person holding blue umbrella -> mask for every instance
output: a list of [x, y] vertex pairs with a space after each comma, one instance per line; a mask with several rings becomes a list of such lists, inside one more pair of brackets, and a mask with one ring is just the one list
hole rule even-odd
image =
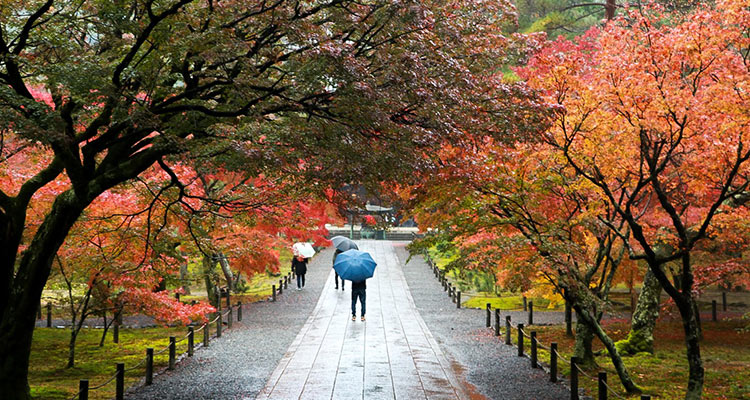
[[342, 252], [338, 255], [334, 264], [334, 269], [341, 279], [352, 280], [352, 320], [356, 320], [356, 304], [358, 299], [361, 305], [361, 320], [365, 322], [366, 304], [366, 280], [374, 275], [374, 271], [377, 265], [369, 253], [353, 249]]

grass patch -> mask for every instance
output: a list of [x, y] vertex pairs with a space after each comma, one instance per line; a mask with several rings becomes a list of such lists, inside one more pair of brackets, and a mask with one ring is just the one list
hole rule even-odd
[[[703, 398], [709, 400], [750, 398], [750, 333], [740, 331], [747, 323], [742, 320], [727, 320], [716, 322], [707, 321], [703, 323], [704, 339], [701, 343], [701, 352], [705, 370], [705, 377]], [[655, 336], [655, 354], [640, 353], [631, 357], [625, 357], [624, 361], [634, 382], [652, 397], [667, 400], [683, 399], [687, 383], [688, 367], [685, 358], [685, 346], [681, 322], [667, 322], [659, 321]], [[558, 352], [568, 360], [572, 354], [574, 338], [565, 336], [565, 326], [535, 326], [531, 329], [536, 330], [539, 342], [546, 346], [553, 342], [558, 342]], [[595, 357], [600, 369], [587, 370], [588, 374], [595, 377], [599, 370], [607, 372], [609, 386], [622, 396], [626, 396], [609, 358], [603, 350], [602, 355]], [[615, 320], [611, 322], [605, 322], [605, 329], [615, 341], [625, 338], [629, 330], [629, 323]], [[595, 397], [597, 393], [597, 382], [581, 375], [578, 383], [585, 389], [587, 394]], [[539, 360], [549, 364], [549, 352], [539, 348]], [[568, 376], [570, 367], [565, 363], [559, 362], [558, 367], [561, 373]], [[602, 351], [604, 346], [595, 339], [594, 351]], [[515, 330], [512, 341], [516, 343]]]
[[[69, 399], [78, 392], [79, 380], [88, 378], [90, 387], [98, 386], [115, 374], [115, 363], [124, 363], [126, 370], [138, 364], [145, 358], [146, 348], [151, 347], [156, 353], [168, 345], [170, 336], [175, 336], [179, 341], [187, 332], [186, 327], [155, 327], [157, 328], [120, 329], [119, 344], [112, 343], [112, 330], [109, 331], [103, 347], [98, 346], [103, 330], [87, 328], [81, 329], [76, 348], [76, 365], [72, 368], [66, 368], [68, 353], [69, 329], [35, 328], [30, 359], [29, 380], [33, 397], [47, 399]], [[89, 399], [112, 399], [115, 395], [115, 380], [97, 390], [90, 391]], [[145, 364], [125, 374], [125, 388], [131, 386], [139, 382], [145, 375]], [[154, 357], [154, 370], [159, 371], [168, 365], [168, 350]], [[177, 355], [187, 352], [187, 341], [184, 340], [176, 345]], [[201, 339], [195, 339], [198, 344]]]
[[[523, 296], [519, 295], [505, 295], [498, 297], [490, 293], [480, 292], [471, 298], [461, 303], [463, 306], [469, 308], [477, 308], [484, 309], [488, 302], [493, 309], [508, 310], [523, 310]], [[527, 300], [533, 302], [535, 311], [552, 311], [564, 309], [564, 303], [558, 304], [554, 308], [549, 308], [550, 300], [543, 298], [530, 298]]]

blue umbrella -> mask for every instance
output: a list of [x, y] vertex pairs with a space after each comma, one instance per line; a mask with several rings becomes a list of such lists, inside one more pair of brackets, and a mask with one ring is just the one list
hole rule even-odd
[[373, 259], [369, 253], [353, 249], [342, 252], [338, 255], [334, 264], [333, 267], [338, 275], [343, 279], [349, 280], [354, 282], [363, 281], [373, 276], [377, 264]]

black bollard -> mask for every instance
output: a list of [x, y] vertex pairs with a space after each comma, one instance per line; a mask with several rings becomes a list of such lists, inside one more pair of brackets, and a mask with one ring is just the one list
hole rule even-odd
[[533, 324], [533, 302], [530, 301], [528, 305], [528, 324], [529, 326]]
[[150, 386], [153, 382], [153, 359], [154, 353], [153, 348], [147, 348], [146, 353], [147, 361], [146, 359], [145, 384]]
[[486, 305], [486, 327], [490, 327], [491, 325], [491, 305], [492, 304], [488, 303]]
[[188, 326], [188, 338], [187, 336], [188, 342], [188, 357], [192, 357], [194, 354], [194, 329], [191, 325], [189, 328]]
[[79, 381], [79, 386], [78, 399], [81, 400], [88, 400], [89, 385], [89, 381], [87, 379], [83, 379]]
[[272, 301], [275, 302], [276, 300], [276, 286], [274, 285], [272, 285]]
[[577, 363], [578, 361], [576, 357], [571, 357], [570, 378], [571, 400], [579, 400], [578, 389], [578, 374]]
[[176, 350], [176, 340], [174, 336], [170, 336], [169, 339], [169, 349], [168, 351], [169, 355], [168, 370], [173, 370], [175, 366]]
[[505, 341], [506, 345], [510, 345], [512, 344], [511, 337], [511, 317], [512, 316], [508, 315], [505, 322], [506, 328], [506, 334]]
[[550, 346], [550, 382], [554, 383], [557, 382], [557, 342], [552, 342]]
[[124, 400], [124, 363], [116, 363], [116, 397], [115, 395], [116, 400]]
[[524, 343], [523, 329], [524, 325], [520, 323], [517, 326], [517, 334], [518, 340], [517, 338], [518, 344], [518, 356], [521, 357], [524, 355]]
[[607, 373], [605, 372], [599, 372], [598, 375], [598, 399], [601, 400], [607, 400], [607, 385], [606, 387], [607, 379]]
[[499, 309], [495, 309], [495, 325], [494, 334], [495, 336], [499, 336], [500, 334], [500, 311]]
[[538, 368], [537, 355], [537, 344], [536, 331], [532, 331], [530, 332], [531, 350], [531, 367], [534, 368]]

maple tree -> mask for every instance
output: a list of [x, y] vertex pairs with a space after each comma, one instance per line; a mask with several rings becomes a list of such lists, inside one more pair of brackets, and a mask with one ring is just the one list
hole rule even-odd
[[600, 196], [594, 186], [576, 174], [552, 148], [535, 142], [507, 144], [485, 140], [479, 148], [446, 148], [441, 153], [441, 171], [431, 177], [425, 176], [424, 186], [406, 189], [405, 194], [417, 207], [416, 214], [421, 227], [434, 227], [443, 239], [455, 242], [460, 254], [454, 266], [466, 269], [482, 269], [494, 274], [498, 285], [506, 289], [528, 292], [535, 287], [544, 286], [551, 287], [572, 305], [577, 315], [575, 355], [582, 364], [595, 364], [591, 341], [597, 336], [606, 347], [623, 385], [629, 393], [639, 391], [629, 374], [613, 341], [606, 333], [600, 322], [608, 303], [608, 298], [620, 265], [627, 262], [625, 249], [620, 240], [601, 220], [622, 225], [615, 214], [596, 202]]
[[[750, 156], [746, 136], [748, 121], [746, 92], [750, 77], [746, 55], [750, 44], [745, 34], [748, 18], [747, 1], [718, 1], [715, 6], [705, 6], [685, 16], [666, 15], [660, 7], [652, 6], [630, 11], [626, 17], [608, 26], [583, 49], [572, 44], [553, 46], [539, 56], [527, 80], [560, 109], [553, 127], [541, 138], [559, 151], [578, 174], [600, 189], [601, 199], [627, 224], [625, 229], [607, 224], [626, 244], [631, 259], [646, 262], [654, 276], [675, 304], [683, 320], [689, 374], [686, 399], [701, 398], [704, 374], [700, 351], [700, 328], [696, 300], [696, 277], [702, 257], [717, 239], [739, 235], [724, 228], [727, 224], [746, 219], [747, 209], [744, 204], [748, 182], [748, 160]], [[740, 251], [709, 258], [733, 268], [743, 262]], [[745, 241], [729, 240], [742, 249]], [[670, 263], [676, 263], [678, 267], [669, 272]]]
[[258, 2], [197, 0], [113, 1], [32, 0], [0, 4], [0, 123], [2, 130], [0, 169], [0, 354], [0, 391], [9, 399], [28, 399], [27, 371], [34, 314], [57, 253], [79, 217], [100, 195], [141, 175], [158, 163], [172, 163], [181, 154], [235, 169], [246, 168], [254, 177], [265, 171], [295, 170], [303, 162], [302, 177], [332, 187], [363, 180], [384, 181], [425, 166], [422, 161], [439, 142], [460, 136], [468, 125], [495, 135], [518, 135], [520, 118], [536, 118], [534, 113], [526, 113], [528, 92], [497, 79], [507, 51], [527, 45], [524, 39], [503, 36], [498, 28], [514, 16], [508, 2], [406, 2], [333, 0], [326, 2]]

